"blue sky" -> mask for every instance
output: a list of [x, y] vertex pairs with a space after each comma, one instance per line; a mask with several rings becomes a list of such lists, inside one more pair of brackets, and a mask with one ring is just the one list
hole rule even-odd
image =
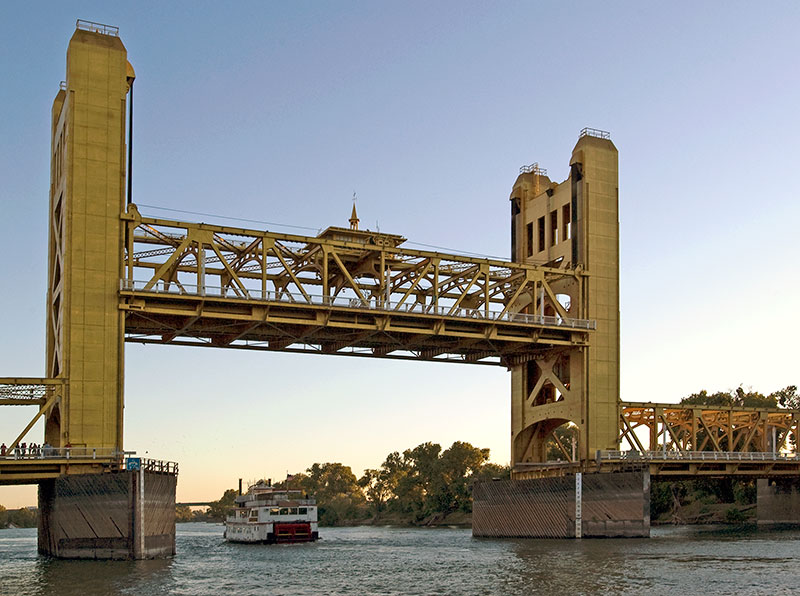
[[[622, 398], [675, 402], [691, 392], [749, 386], [768, 392], [798, 381], [798, 247], [795, 228], [800, 211], [794, 187], [800, 90], [796, 75], [800, 6], [793, 2], [603, 2], [238, 2], [3, 2], [0, 11], [0, 182], [1, 295], [0, 377], [43, 375], [50, 105], [64, 73], [66, 48], [77, 18], [117, 25], [136, 71], [134, 199], [138, 204], [303, 226], [346, 225], [354, 190], [363, 226], [406, 235], [410, 241], [502, 257], [509, 254], [508, 195], [520, 165], [537, 161], [559, 182], [567, 176], [570, 151], [584, 125], [610, 131], [620, 155]], [[315, 356], [127, 345], [126, 448], [181, 462], [179, 500], [214, 499], [239, 478], [278, 477], [323, 461], [342, 461], [356, 470], [379, 466], [386, 454], [430, 440], [448, 446], [456, 439], [491, 448], [494, 461], [509, 462], [509, 375], [504, 369]], [[6, 408], [0, 415], [0, 439], [11, 440], [33, 412]], [[35, 502], [34, 488], [0, 487], [0, 503], [10, 506]], [[142, 212], [171, 218], [175, 213], [143, 207]], [[225, 224], [222, 218], [178, 216]]]

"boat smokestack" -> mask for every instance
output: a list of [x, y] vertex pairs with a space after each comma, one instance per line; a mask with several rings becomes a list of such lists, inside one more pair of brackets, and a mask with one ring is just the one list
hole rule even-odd
[[239, 478], [238, 493], [240, 497], [242, 494], [242, 478]]

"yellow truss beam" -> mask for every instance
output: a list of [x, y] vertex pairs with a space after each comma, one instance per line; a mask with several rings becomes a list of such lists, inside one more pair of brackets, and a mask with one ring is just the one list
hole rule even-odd
[[[704, 451], [710, 443], [714, 451], [723, 452], [727, 446], [727, 451], [761, 451], [767, 448], [767, 428], [776, 428], [776, 444], [772, 448], [778, 451], [785, 446], [788, 435], [794, 432], [797, 436], [800, 419], [800, 410], [791, 410], [779, 408], [757, 408], [662, 404], [650, 402], [619, 402], [620, 417], [619, 440], [627, 439], [641, 450], [646, 451], [632, 429], [641, 426], [647, 427], [650, 435], [650, 451], [658, 448], [653, 443], [662, 432], [668, 433], [676, 449], [691, 451]], [[701, 430], [703, 435], [701, 444], [695, 444]], [[757, 446], [754, 442], [761, 432], [761, 445]], [[720, 443], [720, 439], [727, 440], [726, 444]]]
[[[555, 346], [587, 346], [593, 322], [568, 318], [550, 285], [568, 278], [580, 287], [587, 274], [581, 269], [562, 269], [410, 249], [383, 243], [372, 244], [321, 237], [310, 237], [140, 217], [134, 208], [124, 215], [129, 240], [122, 253], [120, 307], [126, 314], [126, 339], [148, 343], [210, 344], [255, 349], [279, 349], [339, 353], [346, 349], [358, 350], [357, 355], [386, 355], [403, 351], [418, 359], [456, 358], [466, 362], [505, 364], [521, 362]], [[514, 311], [514, 303], [534, 304], [538, 287], [552, 302], [561, 319]]]

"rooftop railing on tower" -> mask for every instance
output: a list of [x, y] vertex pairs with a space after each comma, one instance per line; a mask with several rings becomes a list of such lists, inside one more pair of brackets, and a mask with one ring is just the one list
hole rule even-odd
[[611, 137], [610, 132], [598, 129], [586, 127], [581, 130], [579, 137], [583, 137], [588, 136], [594, 137], [602, 139], [610, 140]]
[[541, 168], [538, 163], [534, 163], [529, 165], [524, 165], [520, 167], [520, 173], [532, 173], [536, 175], [546, 176], [548, 171], [544, 168]]
[[119, 37], [119, 27], [78, 19], [76, 22], [76, 29], [117, 37]]

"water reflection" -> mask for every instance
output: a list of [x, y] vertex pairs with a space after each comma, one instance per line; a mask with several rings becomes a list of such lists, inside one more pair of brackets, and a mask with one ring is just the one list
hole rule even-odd
[[0, 530], [0, 593], [27, 596], [159, 595], [246, 594], [306, 594], [489, 595], [643, 593], [653, 594], [696, 593], [712, 586], [715, 594], [784, 593], [795, 589], [795, 565], [800, 556], [800, 531], [763, 532], [750, 528], [655, 528], [652, 539], [542, 540], [492, 540], [472, 538], [469, 529], [326, 528], [320, 543], [268, 547], [224, 543], [220, 525], [180, 524], [177, 537], [178, 557], [171, 560], [145, 561], [63, 561], [38, 556], [35, 530]]
[[113, 561], [71, 561], [39, 557], [36, 562], [35, 581], [41, 588], [36, 594], [43, 596], [85, 596], [93, 594], [107, 594], [111, 596], [120, 596], [134, 594], [167, 594], [170, 583], [173, 560]]

